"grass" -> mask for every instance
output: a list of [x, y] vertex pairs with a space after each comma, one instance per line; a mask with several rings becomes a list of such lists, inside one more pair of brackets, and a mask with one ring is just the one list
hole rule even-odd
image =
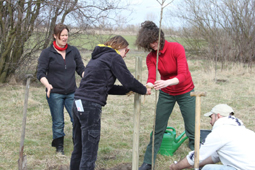
[[[70, 38], [69, 42], [70, 44], [80, 48], [80, 49], [93, 50], [96, 45], [106, 41], [110, 37], [115, 36], [113, 35], [90, 35], [78, 34], [74, 34], [76, 35], [71, 35]], [[136, 36], [134, 35], [122, 35], [129, 43], [129, 48], [132, 49], [137, 49], [137, 47], [135, 45]], [[174, 38], [170, 37], [166, 37], [166, 40], [178, 42], [185, 46], [186, 44], [186, 43], [185, 39], [178, 37]]]
[[[254, 72], [239, 64], [229, 64], [224, 71], [217, 70], [216, 81], [215, 80], [214, 64], [207, 61], [199, 60], [190, 60], [188, 55], [188, 62], [195, 86], [195, 91], [207, 92], [207, 96], [201, 98], [201, 114], [210, 111], [213, 106], [219, 103], [226, 103], [233, 107], [237, 117], [243, 121], [248, 129], [255, 130], [254, 122], [255, 102], [255, 85]], [[45, 90], [38, 81], [30, 86], [27, 115], [26, 128], [26, 136], [24, 146], [24, 153], [27, 159], [27, 170], [47, 170], [68, 169], [72, 150], [72, 126], [66, 110], [65, 113], [65, 156], [55, 155], [55, 149], [51, 147], [52, 136], [50, 111], [45, 96]], [[128, 96], [108, 96], [107, 105], [103, 108], [101, 124], [102, 126], [101, 137], [96, 165], [97, 170], [104, 169], [109, 169], [121, 164], [127, 163], [131, 164], [132, 160], [133, 120], [133, 111], [134, 95]], [[21, 84], [12, 85], [8, 84], [0, 84], [0, 108], [1, 112], [0, 123], [0, 169], [16, 170], [18, 164], [20, 139], [23, 115], [24, 91], [25, 87]], [[153, 124], [155, 103], [154, 91], [151, 96], [141, 96], [142, 100], [140, 124], [139, 162], [142, 163], [145, 150], [148, 143]], [[166, 170], [174, 160], [179, 160], [184, 157], [190, 151], [187, 146], [189, 140], [186, 140], [175, 153], [173, 156], [167, 156], [157, 155], [156, 170]], [[129, 54], [125, 59], [128, 67], [135, 76], [135, 61], [134, 57], [138, 55], [143, 57], [143, 78], [142, 83], [146, 84], [147, 74], [147, 69], [145, 63], [146, 53], [138, 53], [131, 50]], [[184, 131], [183, 121], [177, 103], [167, 124], [175, 128], [178, 136]], [[210, 129], [209, 118], [201, 117], [201, 129]], [[82, 53], [86, 65], [90, 52]], [[77, 85], [81, 81], [78, 78]]]

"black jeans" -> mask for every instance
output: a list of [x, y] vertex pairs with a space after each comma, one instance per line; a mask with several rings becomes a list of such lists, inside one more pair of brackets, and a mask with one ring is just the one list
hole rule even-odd
[[73, 105], [73, 133], [74, 145], [74, 149], [72, 153], [70, 165], [70, 170], [94, 170], [97, 157], [98, 146], [100, 138], [101, 120], [101, 112], [102, 106], [99, 104], [92, 102], [82, 100], [82, 104], [84, 109], [84, 112], [78, 112], [75, 103]]

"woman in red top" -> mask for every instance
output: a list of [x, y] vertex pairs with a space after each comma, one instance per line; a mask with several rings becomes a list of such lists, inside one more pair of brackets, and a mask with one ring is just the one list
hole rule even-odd
[[[189, 147], [192, 151], [194, 148], [194, 142], [195, 120], [195, 98], [190, 96], [190, 92], [194, 91], [194, 86], [187, 62], [184, 48], [181, 44], [174, 42], [169, 42], [165, 40], [163, 30], [161, 33], [160, 42], [158, 41], [159, 29], [152, 21], [146, 21], [141, 24], [141, 27], [137, 36], [136, 44], [138, 47], [150, 52], [147, 57], [146, 61], [148, 69], [148, 74], [147, 87], [149, 92], [153, 86], [156, 90], [160, 90], [159, 95], [156, 112], [155, 132], [154, 159], [155, 162], [157, 152], [158, 152], [161, 144], [164, 133], [167, 127], [168, 121], [175, 104], [177, 102], [184, 120], [186, 134], [189, 139]], [[152, 137], [149, 143], [145, 154], [143, 163], [139, 170], [147, 170], [151, 169], [152, 155]], [[158, 44], [159, 42], [159, 47], [158, 70], [160, 74], [160, 80], [156, 80], [156, 64], [157, 56]]]

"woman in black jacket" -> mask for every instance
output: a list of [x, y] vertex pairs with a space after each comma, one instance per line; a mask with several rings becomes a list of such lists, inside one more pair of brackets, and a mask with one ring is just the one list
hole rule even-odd
[[85, 68], [83, 63], [79, 52], [76, 47], [67, 44], [68, 38], [68, 34], [69, 30], [67, 26], [63, 24], [57, 24], [54, 29], [53, 40], [54, 38], [53, 44], [47, 48], [43, 50], [39, 58], [38, 63], [37, 77], [46, 88], [46, 97], [49, 105], [52, 118], [52, 125], [53, 137], [52, 146], [56, 147], [56, 151], [64, 154], [64, 150], [63, 146], [65, 133], [64, 132], [64, 105], [69, 115], [72, 123], [73, 121], [72, 112], [72, 108], [74, 97], [74, 93], [76, 88], [75, 74], [75, 70], [81, 77], [84, 73]]
[[[75, 103], [73, 107], [74, 124], [73, 125], [74, 145], [74, 149], [72, 153], [70, 168], [72, 170], [94, 170], [97, 157], [98, 146], [100, 138], [101, 120], [101, 108], [106, 105], [107, 96], [110, 94], [123, 95], [131, 91], [141, 94], [147, 94], [147, 88], [134, 78], [127, 68], [123, 59], [129, 50], [128, 47], [128, 42], [121, 36], [115, 36], [105, 43], [97, 46], [92, 53], [92, 57], [86, 67], [84, 76], [81, 81], [80, 86], [75, 93]], [[123, 86], [114, 85], [117, 78]]]

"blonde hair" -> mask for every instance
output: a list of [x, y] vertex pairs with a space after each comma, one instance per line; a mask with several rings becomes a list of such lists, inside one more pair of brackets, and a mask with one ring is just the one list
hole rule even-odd
[[104, 43], [104, 45], [109, 46], [110, 46], [114, 49], [118, 50], [124, 48], [126, 48], [129, 44], [126, 39], [119, 35], [118, 35], [116, 36], [115, 36], [111, 38], [107, 41]]

